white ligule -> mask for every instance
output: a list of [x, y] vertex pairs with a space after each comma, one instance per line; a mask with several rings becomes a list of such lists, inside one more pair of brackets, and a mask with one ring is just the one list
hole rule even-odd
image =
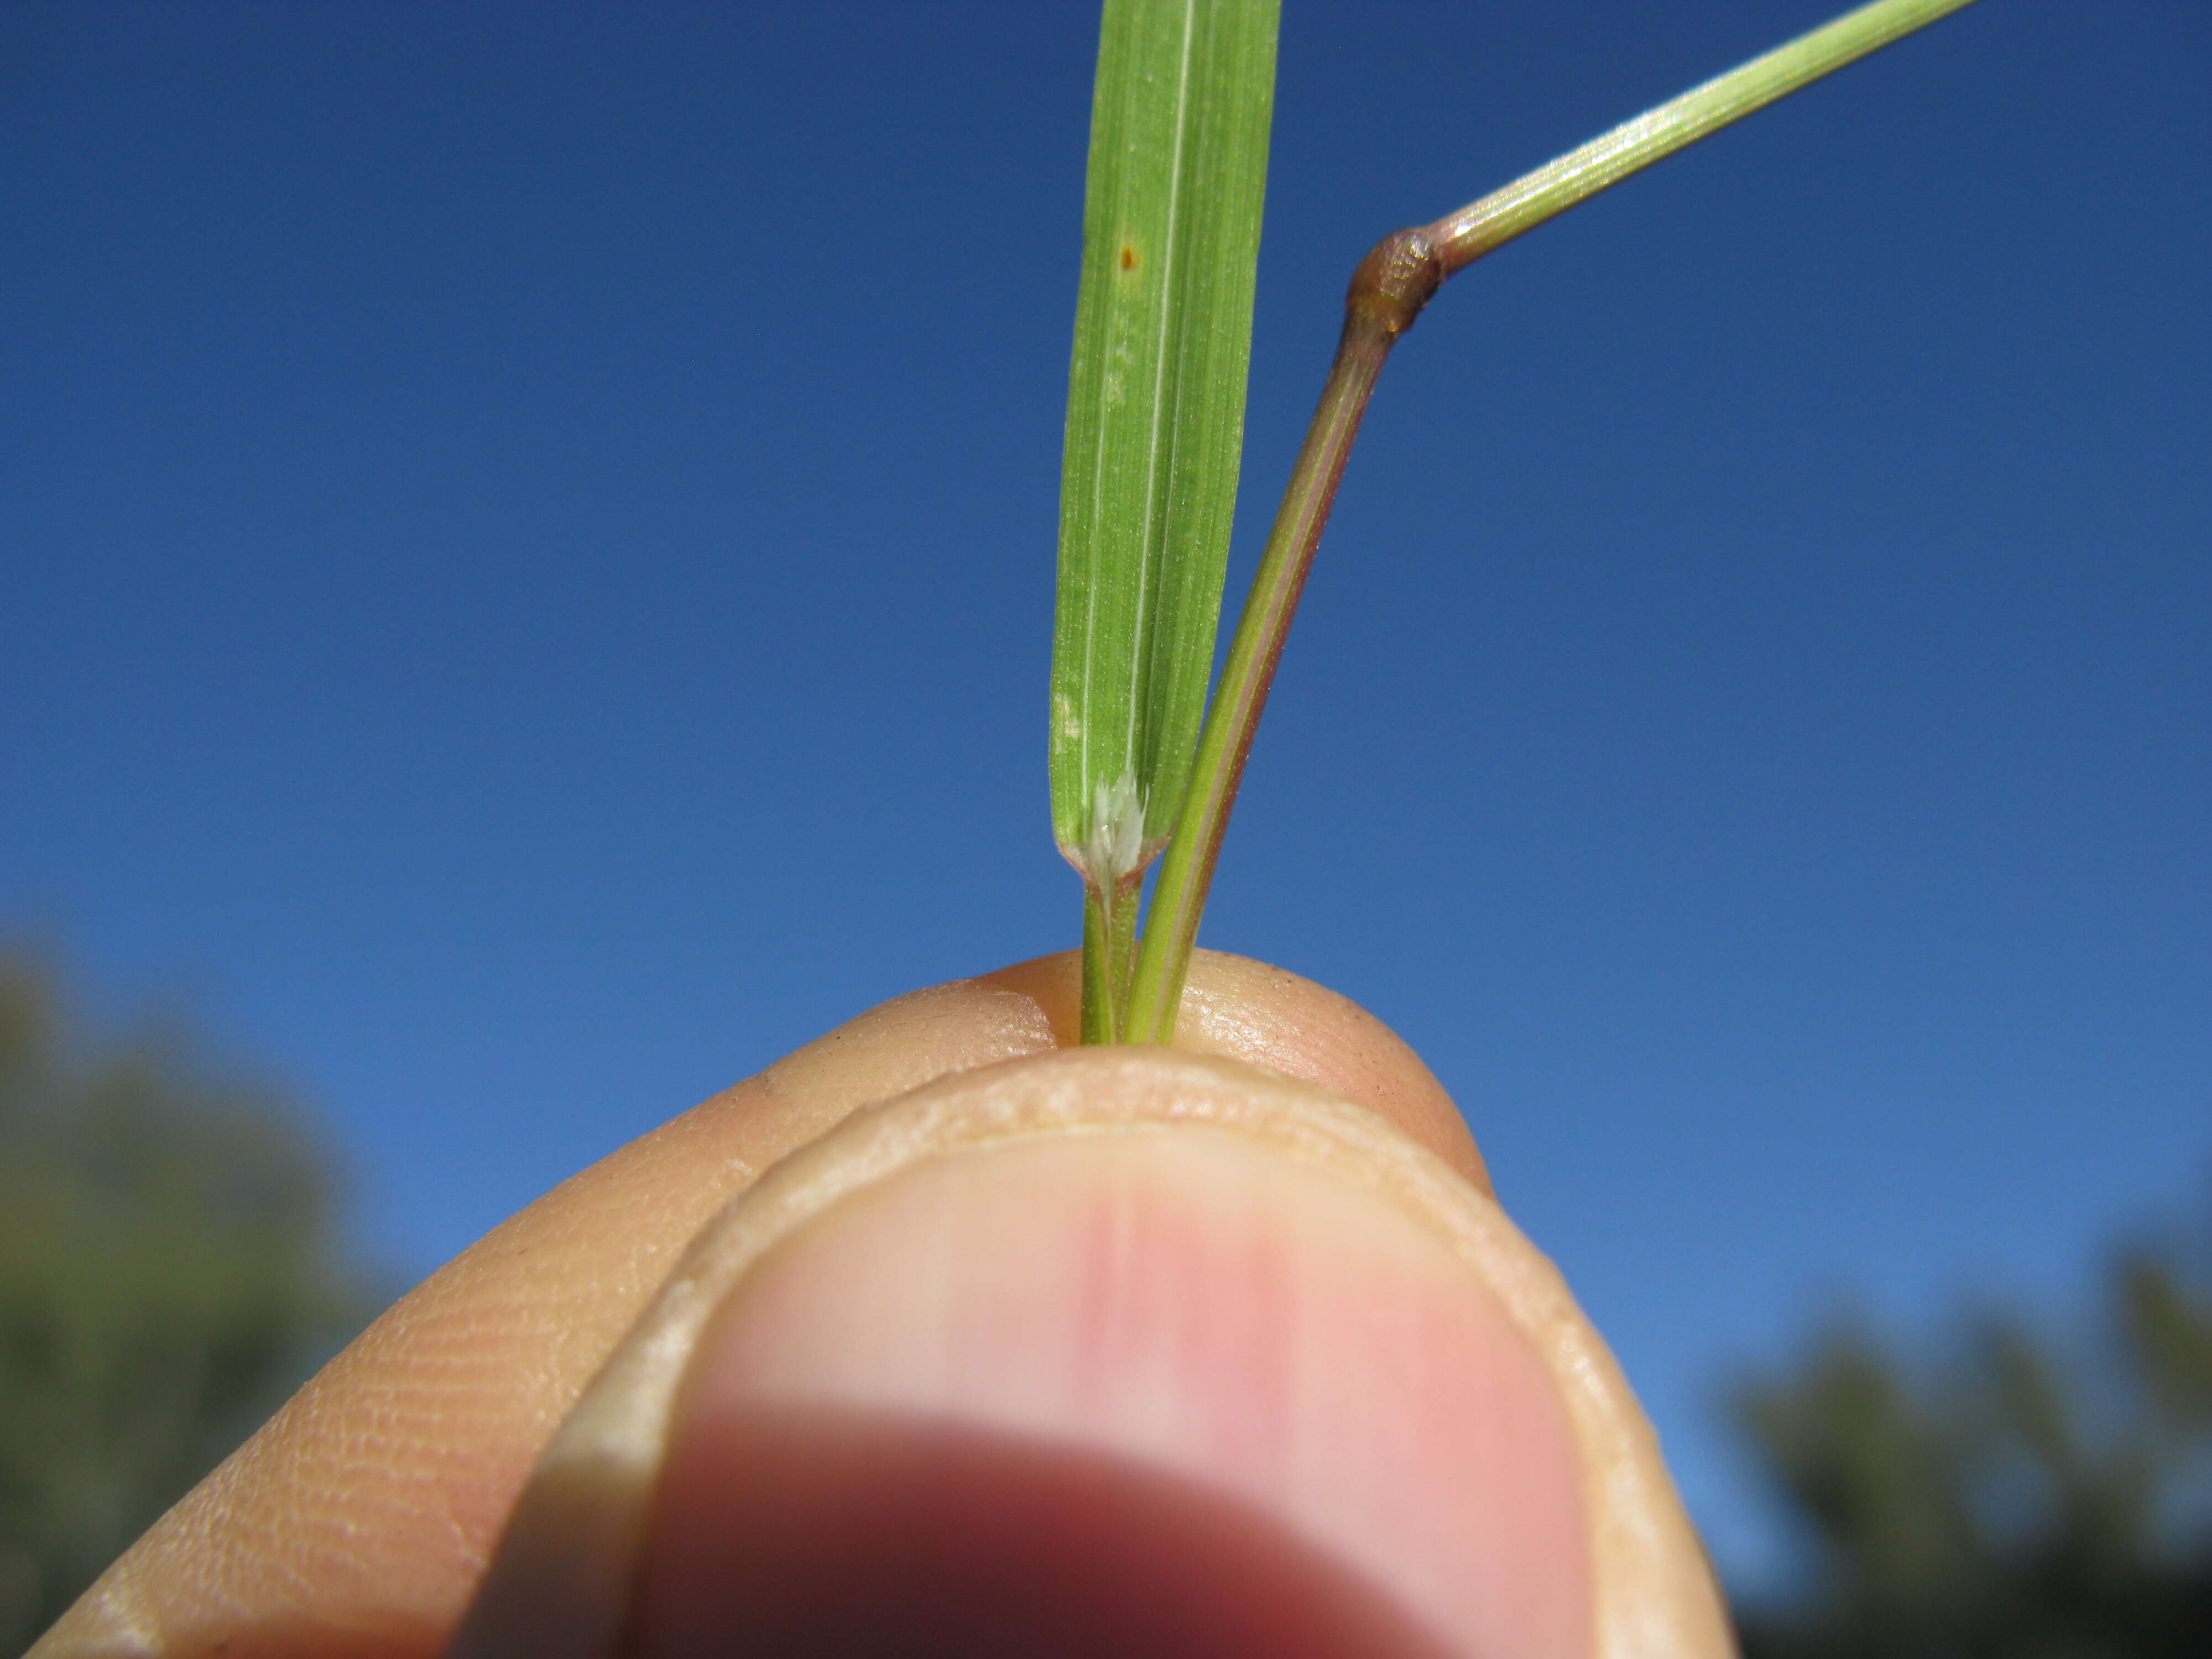
[[1082, 846], [1086, 875], [1101, 888], [1109, 887], [1142, 867], [1145, 856], [1144, 836], [1145, 808], [1133, 773], [1126, 771], [1110, 785], [1101, 780], [1095, 785], [1090, 822]]

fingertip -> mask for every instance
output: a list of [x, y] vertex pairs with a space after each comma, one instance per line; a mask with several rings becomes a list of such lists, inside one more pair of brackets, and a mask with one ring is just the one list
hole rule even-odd
[[890, 1652], [896, 1637], [960, 1653], [1492, 1655], [1583, 1659], [1590, 1650], [1588, 1540], [1569, 1419], [1532, 1346], [1443, 1235], [1364, 1187], [1238, 1131], [1188, 1122], [985, 1145], [922, 1160], [841, 1200], [767, 1254], [708, 1324], [674, 1414], [638, 1615], [641, 1651], [659, 1656], [711, 1651], [715, 1632], [745, 1631], [748, 1650], [794, 1654]]
[[[1343, 1618], [1376, 1608], [1444, 1650], [1562, 1656], [1719, 1652], [1671, 1492], [1617, 1375], [1548, 1268], [1480, 1193], [1380, 1116], [1324, 1090], [1215, 1058], [1121, 1047], [1039, 1055], [943, 1080], [864, 1113], [770, 1171], [704, 1233], [558, 1433], [523, 1498], [453, 1651], [599, 1658], [657, 1618], [673, 1652], [693, 1633], [755, 1618], [836, 1639], [796, 1601], [732, 1601], [731, 1558], [690, 1544], [755, 1534], [903, 1540], [880, 1564], [887, 1580], [935, 1571], [957, 1526], [916, 1531], [898, 1482], [830, 1526], [801, 1498], [763, 1506], [775, 1470], [732, 1479], [737, 1463], [805, 1439], [836, 1469], [839, 1436], [934, 1480], [979, 1539], [1061, 1524], [1071, 1512], [1158, 1513], [1162, 1537], [1199, 1503], [1226, 1527], [1224, 1573], [1306, 1583], [1287, 1545], [1317, 1553]], [[768, 1589], [841, 1582], [848, 1568], [810, 1553], [769, 1576]], [[1091, 1595], [1129, 1571], [1107, 1553], [1061, 1586]], [[1035, 1571], [1004, 1567], [992, 1605], [1016, 1608]], [[659, 1583], [642, 1603], [616, 1585]]]
[[[1201, 950], [1194, 954], [1172, 1045], [1177, 1050], [1232, 1059], [1331, 1090], [1377, 1112], [1486, 1193], [1492, 1190], [1488, 1171], [1459, 1108], [1417, 1054], [1382, 1020], [1349, 999], [1288, 970], [1241, 956]], [[1080, 954], [1064, 951], [1015, 964], [974, 981], [1028, 999], [1061, 1048], [1073, 1048], [1080, 1042]]]

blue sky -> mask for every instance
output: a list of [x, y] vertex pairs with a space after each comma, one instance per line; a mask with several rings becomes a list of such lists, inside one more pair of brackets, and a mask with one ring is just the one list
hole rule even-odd
[[[1048, 839], [1042, 751], [1055, 503], [1095, 16], [1081, 4], [810, 4], [10, 6], [0, 19], [0, 933], [57, 943], [110, 1014], [167, 1000], [309, 1095], [352, 1159], [364, 1247], [416, 1274], [587, 1160], [883, 997], [1076, 942], [1079, 891]], [[2106, 1241], [2200, 1200], [2212, 1162], [2212, 13], [2198, 0], [1990, 0], [1548, 227], [1455, 281], [1389, 365], [1258, 744], [1204, 938], [1340, 988], [1413, 1040], [1468, 1110], [1510, 1208], [1568, 1272], [1646, 1395], [1725, 1565], [1756, 1577], [1787, 1559], [1714, 1407], [1729, 1376], [1787, 1355], [1842, 1297], [1911, 1331], [1982, 1295], [2067, 1308]], [[1287, 0], [1234, 584], [1247, 572], [1326, 362], [1344, 276], [1379, 234], [1437, 215], [1825, 15], [1819, 0], [1432, 6]]]

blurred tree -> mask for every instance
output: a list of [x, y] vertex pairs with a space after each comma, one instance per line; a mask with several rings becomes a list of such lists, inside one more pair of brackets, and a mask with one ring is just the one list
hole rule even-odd
[[331, 1162], [289, 1104], [268, 1092], [216, 1079], [178, 1035], [143, 1036], [101, 1056], [81, 1054], [66, 1027], [50, 975], [25, 957], [0, 954], [0, 1654], [19, 1653], [120, 1550], [232, 1449], [371, 1312], [364, 1281], [343, 1267], [334, 1243]]
[[2179, 1243], [2124, 1253], [2107, 1273], [2095, 1340], [2070, 1359], [2009, 1316], [1982, 1320], [1954, 1362], [1937, 1372], [1911, 1371], [1863, 1328], [1844, 1328], [1822, 1340], [1794, 1376], [1755, 1381], [1738, 1389], [1734, 1406], [1762, 1466], [1813, 1543], [1814, 1574], [1794, 1604], [1738, 1607], [1746, 1659], [2199, 1659], [2212, 1656], [2212, 1256]]

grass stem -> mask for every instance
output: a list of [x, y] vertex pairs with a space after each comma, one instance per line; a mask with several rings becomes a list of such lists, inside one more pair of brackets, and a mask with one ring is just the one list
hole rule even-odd
[[1698, 140], [1970, 3], [1972, 0], [1875, 0], [1644, 112], [1427, 228], [1449, 276], [1501, 245]]
[[1141, 896], [1142, 872], [1103, 888], [1085, 885], [1080, 1041], [1085, 1044], [1123, 1042], [1137, 942], [1137, 923]]
[[1712, 132], [1968, 3], [1972, 0], [1875, 0], [1626, 123], [1432, 225], [1386, 238], [1353, 273], [1340, 343], [1282, 501], [1202, 728], [1188, 792], [1162, 866], [1127, 994], [1114, 1007], [1123, 1041], [1164, 1043], [1170, 1040], [1213, 871], [1276, 666], [1368, 401], [1389, 350], [1443, 280], [1495, 248]]
[[1202, 910], [1228, 820], [1285, 641], [1364, 412], [1389, 349], [1412, 315], [1395, 325], [1376, 307], [1350, 305], [1334, 360], [1273, 527], [1204, 726], [1182, 816], [1164, 855], [1137, 959], [1124, 1026], [1125, 1041], [1165, 1043], [1170, 1036]]

